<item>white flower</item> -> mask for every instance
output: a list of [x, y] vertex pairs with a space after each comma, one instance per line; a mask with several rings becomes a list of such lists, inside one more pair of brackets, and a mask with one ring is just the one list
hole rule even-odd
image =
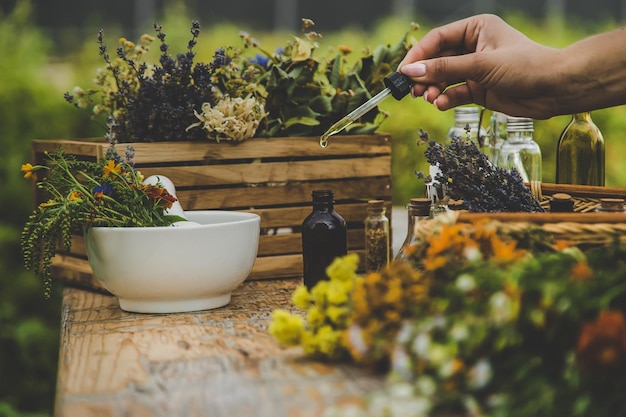
[[431, 338], [429, 334], [423, 333], [419, 333], [413, 341], [412, 347], [412, 351], [417, 355], [421, 357], [426, 357], [431, 343]]
[[503, 324], [511, 321], [515, 319], [517, 311], [515, 304], [509, 296], [503, 292], [499, 291], [491, 296], [489, 300], [490, 318], [495, 324]]
[[465, 257], [469, 262], [473, 262], [478, 261], [482, 259], [482, 255], [478, 246], [474, 246], [470, 245], [471, 246], [467, 246], [464, 250], [463, 253]]
[[466, 293], [472, 290], [476, 287], [476, 283], [474, 277], [471, 275], [467, 273], [463, 273], [457, 277], [455, 284], [458, 289]]
[[208, 103], [203, 104], [201, 114], [194, 110], [194, 114], [200, 121], [187, 127], [186, 131], [200, 126], [206, 130], [209, 137], [214, 139], [219, 142], [221, 140], [230, 140], [241, 141], [253, 137], [261, 121], [266, 115], [263, 104], [258, 101], [253, 97], [243, 98], [234, 98], [226, 97], [222, 99], [213, 107]]
[[462, 341], [468, 338], [469, 336], [469, 330], [467, 326], [463, 324], [456, 323], [450, 330], [450, 335], [452, 339], [458, 342]]
[[425, 375], [421, 375], [423, 376], [418, 377], [415, 383], [416, 391], [426, 397], [430, 397], [434, 395], [437, 389], [436, 383], [432, 377]]
[[469, 370], [468, 375], [468, 385], [473, 389], [480, 389], [486, 386], [490, 381], [493, 375], [493, 371], [489, 361], [485, 359], [481, 359]]

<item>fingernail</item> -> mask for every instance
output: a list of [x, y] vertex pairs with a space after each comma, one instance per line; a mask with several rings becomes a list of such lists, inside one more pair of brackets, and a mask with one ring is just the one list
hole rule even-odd
[[404, 65], [401, 69], [402, 73], [408, 76], [417, 76], [415, 77], [424, 76], [426, 73], [426, 66], [422, 63], [412, 63], [410, 64]]
[[428, 102], [428, 91], [425, 91], [423, 95], [424, 100], [427, 102]]

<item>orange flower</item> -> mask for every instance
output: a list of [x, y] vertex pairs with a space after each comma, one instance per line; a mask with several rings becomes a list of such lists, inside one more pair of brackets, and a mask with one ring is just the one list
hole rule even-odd
[[525, 255], [525, 251], [516, 249], [517, 243], [514, 239], [509, 242], [505, 242], [494, 234], [491, 238], [491, 245], [493, 252], [493, 259], [497, 261], [505, 263], [513, 261], [518, 259]]
[[594, 274], [592, 270], [586, 261], [577, 261], [573, 266], [570, 273], [571, 278], [576, 281], [584, 281], [591, 280]]
[[108, 177], [112, 175], [113, 174], [119, 175], [121, 171], [121, 164], [116, 165], [114, 161], [113, 160], [109, 160], [107, 166], [106, 164], [103, 168], [103, 175], [104, 177]]
[[577, 345], [577, 361], [580, 368], [585, 371], [592, 371], [601, 373], [608, 376], [613, 375], [623, 375], [623, 372], [626, 368], [626, 320], [621, 311], [613, 311], [610, 310], [601, 312], [595, 321], [584, 323], [580, 333]]

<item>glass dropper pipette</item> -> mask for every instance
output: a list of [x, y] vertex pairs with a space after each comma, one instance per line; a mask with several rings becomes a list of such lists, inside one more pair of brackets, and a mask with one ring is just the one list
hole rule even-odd
[[409, 93], [412, 85], [412, 81], [404, 75], [398, 72], [395, 72], [384, 78], [384, 84], [387, 87], [366, 102], [332, 125], [320, 138], [320, 146], [324, 148], [327, 147], [329, 137], [338, 133], [346, 128], [375, 107], [390, 94], [397, 100], [401, 99]]

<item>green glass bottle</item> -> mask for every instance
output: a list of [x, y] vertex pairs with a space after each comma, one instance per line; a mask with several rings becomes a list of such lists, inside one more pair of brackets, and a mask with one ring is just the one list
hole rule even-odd
[[603, 136], [592, 120], [589, 112], [573, 114], [572, 119], [560, 136], [557, 147], [556, 182], [562, 184], [571, 184], [605, 186], [605, 148]]

